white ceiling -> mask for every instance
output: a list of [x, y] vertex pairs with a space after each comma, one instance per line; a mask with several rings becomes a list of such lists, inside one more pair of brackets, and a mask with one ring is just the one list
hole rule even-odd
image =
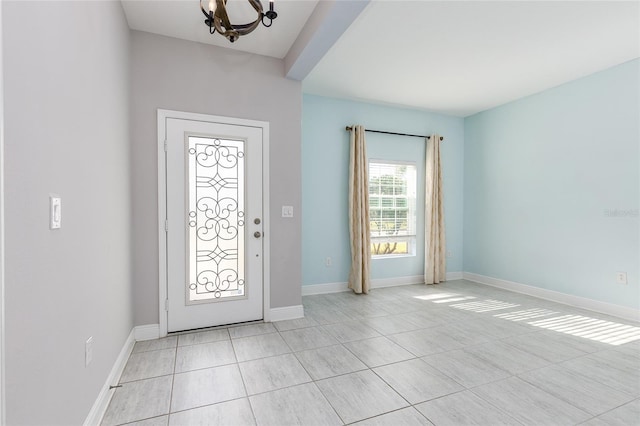
[[[412, 107], [460, 116], [466, 116], [562, 84], [635, 58], [640, 57], [640, 1], [552, 1], [406, 1], [374, 0], [357, 16], [335, 44], [325, 43], [324, 51], [306, 52], [306, 57], [318, 58], [303, 82], [304, 93]], [[270, 29], [262, 28], [232, 44], [218, 34], [208, 35], [197, 0], [162, 1], [122, 0], [130, 28], [281, 58], [285, 58], [306, 22], [306, 34], [310, 27], [331, 28], [332, 22], [319, 22], [320, 18], [333, 19], [341, 15], [334, 7], [333, 14], [313, 12], [318, 0], [276, 0], [277, 19]], [[306, 41], [308, 50], [323, 44]], [[340, 7], [341, 0], [320, 0], [331, 1]], [[247, 2], [230, 0], [230, 4]]]
[[373, 1], [304, 80], [304, 91], [328, 96], [397, 104], [462, 116], [466, 116], [561, 84], [640, 56], [638, 2], [514, 2], [489, 2]]

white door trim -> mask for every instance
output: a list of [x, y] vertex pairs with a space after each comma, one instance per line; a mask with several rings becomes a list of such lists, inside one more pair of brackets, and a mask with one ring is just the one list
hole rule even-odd
[[166, 120], [170, 118], [245, 126], [258, 127], [263, 128], [263, 174], [262, 178], [263, 186], [263, 245], [263, 320], [266, 322], [270, 321], [270, 228], [269, 201], [269, 126], [268, 122], [178, 111], [158, 109], [157, 113], [158, 157], [158, 203], [159, 279], [158, 283], [159, 289], [159, 315], [160, 337], [167, 336], [167, 325], [168, 313], [166, 307], [168, 297], [167, 288], [167, 235], [165, 229], [165, 225], [167, 217], [166, 174], [165, 142], [166, 138]]
[[[5, 293], [5, 236], [4, 213], [5, 200], [4, 193], [4, 163], [5, 159], [4, 154], [4, 106], [3, 77], [3, 48], [2, 33], [0, 30], [0, 425], [6, 425], [5, 394], [5, 325], [4, 315]], [[2, 22], [2, 2], [0, 2], [0, 22]]]

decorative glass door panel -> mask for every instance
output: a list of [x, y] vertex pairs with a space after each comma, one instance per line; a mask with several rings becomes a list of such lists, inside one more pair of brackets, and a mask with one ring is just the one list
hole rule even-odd
[[189, 195], [187, 216], [188, 224], [188, 252], [187, 303], [199, 303], [215, 301], [226, 298], [245, 297], [245, 246], [244, 242], [245, 216], [244, 141], [188, 136], [187, 155], [188, 169], [187, 190]]
[[166, 217], [167, 331], [172, 332], [263, 319], [264, 234], [266, 227], [263, 212], [263, 135], [267, 131], [266, 123], [235, 119], [225, 122], [226, 118], [198, 115], [194, 118], [166, 118], [158, 128], [161, 136], [164, 128], [166, 140]]

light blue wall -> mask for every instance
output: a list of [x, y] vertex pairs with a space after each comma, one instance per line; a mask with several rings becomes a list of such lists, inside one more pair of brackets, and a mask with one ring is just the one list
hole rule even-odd
[[[303, 285], [342, 282], [347, 282], [350, 263], [348, 220], [348, 196], [349, 133], [344, 130], [346, 125], [361, 124], [368, 128], [416, 134], [430, 134], [436, 132], [446, 137], [442, 147], [443, 175], [445, 199], [445, 214], [448, 250], [452, 252], [452, 257], [448, 259], [448, 272], [462, 271], [463, 169], [464, 124], [462, 118], [440, 115], [418, 110], [407, 109], [334, 99], [305, 94], [303, 102], [302, 143], [302, 265]], [[368, 158], [415, 161], [419, 167], [418, 174], [419, 183], [424, 181], [424, 157], [425, 143], [423, 139], [374, 134], [367, 132]], [[420, 212], [417, 231], [418, 248], [416, 256], [394, 259], [373, 259], [372, 264], [372, 278], [377, 279], [419, 275], [423, 274], [424, 243], [424, 213]], [[418, 205], [424, 205], [424, 189], [418, 188]], [[332, 257], [332, 265], [327, 267], [324, 260], [328, 257]]]
[[[464, 230], [464, 271], [471, 272], [619, 305], [636, 308], [640, 307], [639, 274], [639, 92], [640, 61], [636, 60], [465, 119]], [[628, 285], [615, 284], [615, 271], [627, 271]], [[607, 211], [617, 213], [619, 217], [608, 216]]]

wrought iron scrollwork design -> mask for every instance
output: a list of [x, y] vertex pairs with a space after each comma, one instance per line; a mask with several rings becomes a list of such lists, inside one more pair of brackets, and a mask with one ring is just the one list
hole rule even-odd
[[187, 216], [190, 256], [190, 276], [188, 285], [192, 300], [213, 299], [244, 295], [244, 281], [243, 252], [244, 200], [242, 185], [244, 162], [243, 142], [190, 137], [189, 154], [189, 208]]

